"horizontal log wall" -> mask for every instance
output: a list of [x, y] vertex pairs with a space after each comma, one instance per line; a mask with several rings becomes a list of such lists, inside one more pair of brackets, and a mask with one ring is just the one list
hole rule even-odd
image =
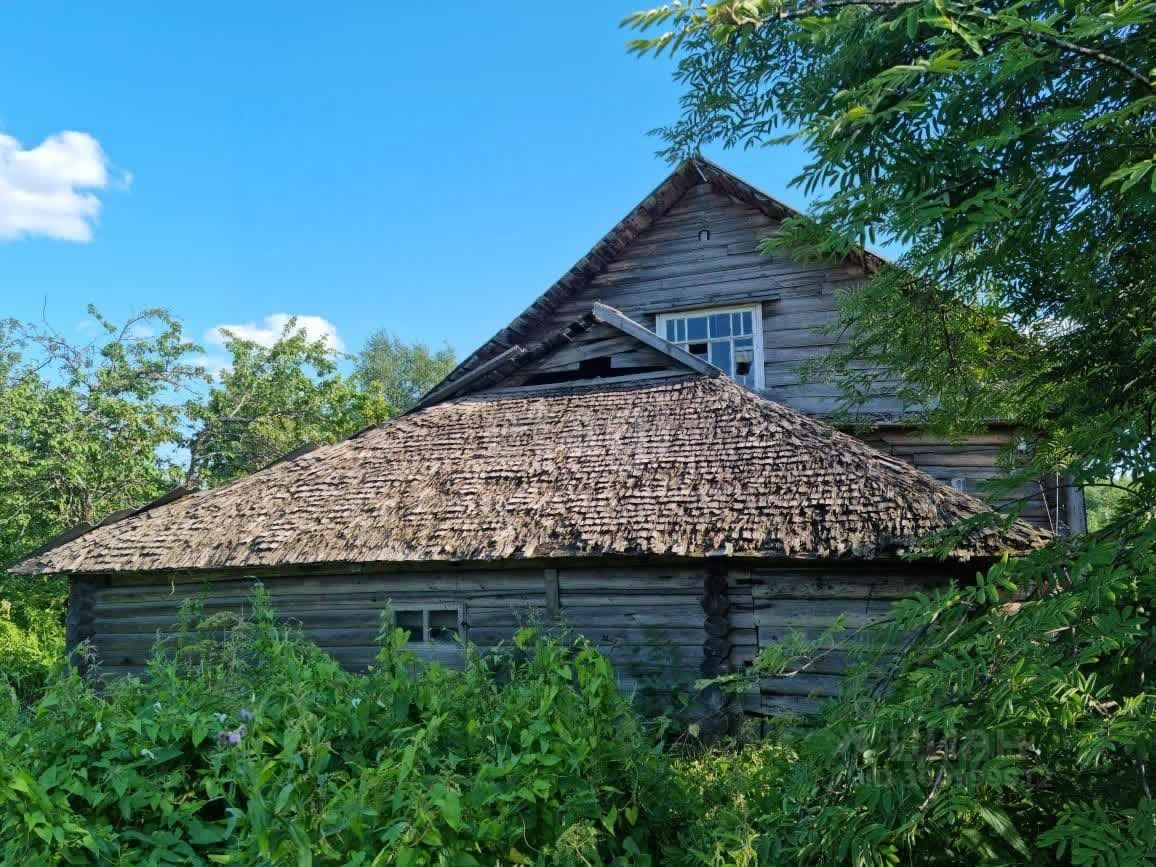
[[[312, 576], [296, 575], [261, 579], [280, 618], [301, 623], [305, 635], [351, 669], [365, 668], [377, 653], [375, 639], [380, 629], [382, 612], [388, 604], [463, 603], [468, 634], [478, 644], [488, 645], [510, 636], [520, 624], [540, 617], [545, 607], [545, 587], [542, 570], [498, 572], [461, 570], [446, 574], [433, 573]], [[147, 658], [157, 632], [168, 633], [177, 625], [180, 605], [186, 599], [201, 600], [207, 614], [227, 611], [243, 614], [249, 607], [254, 581], [241, 578], [218, 578], [209, 582], [186, 579], [175, 582], [115, 579], [93, 594], [91, 635], [107, 672], [138, 671]], [[455, 648], [415, 648], [428, 655], [436, 655], [451, 663], [459, 653]]]
[[[868, 658], [855, 653], [855, 649], [879, 641], [886, 634], [888, 614], [895, 600], [946, 586], [948, 577], [934, 572], [886, 571], [857, 572], [822, 568], [806, 569], [734, 567], [728, 570], [731, 665], [738, 672], [749, 668], [762, 649], [788, 640], [793, 633], [809, 641], [820, 641], [817, 647], [826, 651], [790, 677], [765, 678], [741, 695], [742, 708], [749, 714], [768, 716], [785, 713], [814, 713], [822, 699], [839, 694], [847, 668]], [[827, 638], [823, 637], [841, 616], [845, 628]], [[878, 661], [888, 664], [888, 656]]]
[[[585, 636], [613, 661], [625, 691], [668, 698], [674, 689], [684, 690], [698, 677], [704, 640], [701, 568], [588, 567], [549, 569], [525, 568], [406, 572], [358, 575], [264, 577], [262, 581], [280, 618], [301, 624], [304, 634], [349, 668], [362, 669], [374, 660], [382, 612], [387, 605], [403, 607], [420, 603], [463, 604], [467, 639], [484, 648], [510, 639], [519, 626], [533, 624], [564, 628]], [[74, 580], [70, 633], [93, 642], [105, 674], [114, 675], [141, 671], [158, 636], [177, 630], [181, 603], [197, 599], [207, 615], [224, 612], [243, 614], [249, 609], [254, 580], [243, 578], [218, 578], [208, 581], [185, 577], [175, 580], [113, 577], [107, 581]], [[412, 645], [416, 653], [453, 665], [460, 661], [461, 651], [453, 645]]]
[[[943, 572], [920, 573], [896, 568], [750, 566], [723, 561], [686, 565], [571, 565], [556, 561], [557, 567], [402, 571], [360, 575], [292, 575], [262, 579], [280, 618], [301, 623], [304, 633], [348, 668], [363, 669], [373, 661], [382, 610], [389, 604], [444, 603], [464, 605], [467, 639], [483, 647], [509, 640], [520, 625], [535, 624], [583, 635], [614, 662], [621, 686], [646, 709], [665, 709], [673, 697], [694, 702], [689, 711], [723, 731], [733, 710], [759, 715], [813, 711], [822, 698], [836, 694], [854, 655], [840, 646], [794, 677], [765, 680], [734, 702], [727, 696], [695, 693], [695, 680], [748, 669], [761, 649], [786, 639], [792, 631], [815, 639], [841, 616], [849, 629], [835, 644], [862, 642], [871, 632], [852, 633], [883, 620], [894, 600], [946, 584]], [[175, 630], [182, 601], [199, 599], [207, 613], [247, 611], [254, 579], [219, 577], [210, 581], [182, 575], [172, 578], [120, 577], [75, 581], [69, 632], [92, 641], [106, 676], [141, 671], [157, 635]], [[415, 652], [451, 665], [460, 664], [461, 650], [453, 645], [414, 645]]]
[[945, 483], [961, 485], [965, 492], [987, 499], [998, 507], [1019, 509], [1023, 519], [1054, 532], [1066, 532], [1071, 528], [1067, 490], [1053, 478], [1035, 482], [1012, 491], [991, 491], [988, 483], [1005, 475], [1001, 460], [1016, 441], [1016, 434], [1009, 428], [994, 428], [984, 433], [953, 441], [914, 430], [889, 429], [878, 430], [863, 437], [873, 447], [904, 460]]

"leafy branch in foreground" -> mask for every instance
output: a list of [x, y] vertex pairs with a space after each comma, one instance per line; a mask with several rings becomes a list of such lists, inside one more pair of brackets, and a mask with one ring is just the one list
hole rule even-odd
[[[1156, 855], [1150, 766], [1156, 711], [1146, 676], [1153, 669], [1156, 503], [1156, 8], [1152, 0], [996, 0], [884, 0], [872, 3], [768, 0], [668, 4], [630, 17], [627, 26], [668, 31], [632, 42], [635, 53], [672, 52], [683, 91], [681, 119], [660, 131], [671, 159], [694, 154], [707, 143], [754, 148], [793, 140], [812, 157], [795, 183], [819, 198], [810, 216], [788, 220], [765, 250], [808, 258], [837, 258], [876, 238], [899, 243], [905, 252], [841, 298], [839, 348], [809, 369], [812, 376], [842, 383], [849, 414], [874, 392], [879, 377], [901, 381], [901, 396], [929, 425], [959, 436], [998, 420], [1018, 427], [1023, 443], [1005, 458], [1014, 480], [1066, 473], [1073, 483], [1120, 488], [1090, 536], [1058, 541], [1031, 556], [999, 565], [968, 586], [897, 606], [893, 627], [915, 635], [886, 674], [829, 707], [820, 726], [790, 741], [800, 760], [765, 832], [776, 826], [805, 862], [868, 864], [919, 862], [1143, 863]], [[764, 675], [789, 671], [794, 660], [767, 659]]]

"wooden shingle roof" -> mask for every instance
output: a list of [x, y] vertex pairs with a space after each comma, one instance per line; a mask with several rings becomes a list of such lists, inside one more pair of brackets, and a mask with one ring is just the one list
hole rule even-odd
[[[35, 555], [12, 570], [24, 574], [237, 569], [287, 566], [489, 560], [607, 555], [704, 557], [723, 553], [741, 557], [866, 560], [896, 556], [926, 534], [988, 511], [988, 506], [804, 414], [755, 395], [724, 377], [689, 370], [670, 379], [517, 393], [484, 391], [453, 397], [335, 444], [302, 454], [220, 488], [194, 493], [121, 518]], [[1007, 529], [975, 531], [955, 553], [959, 558], [1025, 551], [1046, 541], [1045, 534], [1019, 521]]]

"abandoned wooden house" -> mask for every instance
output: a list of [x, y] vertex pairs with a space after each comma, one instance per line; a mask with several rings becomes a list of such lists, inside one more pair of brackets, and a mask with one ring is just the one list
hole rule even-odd
[[[758, 246], [791, 210], [705, 159], [682, 164], [521, 315], [469, 357], [411, 413], [337, 443], [291, 455], [267, 469], [212, 491], [180, 492], [64, 539], [26, 560], [17, 572], [70, 575], [69, 641], [91, 640], [107, 673], [140, 670], [157, 633], [173, 627], [181, 600], [201, 594], [212, 611], [244, 606], [254, 579], [261, 579], [282, 615], [300, 621], [307, 635], [349, 667], [371, 663], [381, 610], [389, 604], [418, 653], [452, 659], [462, 638], [484, 647], [508, 638], [529, 615], [566, 624], [604, 649], [619, 666], [623, 686], [689, 684], [698, 677], [740, 668], [792, 629], [815, 635], [842, 614], [853, 627], [883, 618], [894, 599], [963, 575], [1004, 552], [1024, 552], [1080, 518], [1080, 502], [1055, 480], [1041, 485], [1019, 523], [971, 532], [948, 560], [903, 561], [902, 556], [920, 537], [989, 510], [973, 493], [977, 481], [997, 475], [997, 458], [1016, 433], [999, 425], [960, 444], [921, 435], [885, 383], [864, 409], [874, 426], [864, 440], [823, 421], [838, 405], [834, 386], [804, 382], [799, 366], [833, 345], [822, 326], [835, 318], [837, 293], [851, 291], [879, 262], [864, 251], [843, 262], [812, 265], [760, 254]], [[835, 653], [804, 676], [769, 683], [746, 703], [751, 712], [804, 711], [839, 689], [841, 662]]]

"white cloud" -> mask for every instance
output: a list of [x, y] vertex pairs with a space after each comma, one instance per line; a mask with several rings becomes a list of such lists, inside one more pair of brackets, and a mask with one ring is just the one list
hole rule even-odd
[[227, 358], [223, 356], [206, 354], [191, 357], [188, 361], [191, 364], [204, 368], [207, 374], [214, 380], [219, 378], [221, 374], [230, 370], [231, 366]]
[[265, 317], [262, 323], [224, 324], [215, 326], [206, 333], [205, 338], [209, 343], [223, 346], [227, 339], [223, 332], [227, 331], [238, 337], [246, 339], [265, 347], [272, 346], [282, 334], [285, 327], [291, 319], [296, 318], [296, 328], [304, 330], [308, 338], [315, 340], [323, 340], [331, 351], [340, 352], [344, 350], [344, 344], [337, 331], [337, 326], [321, 316], [301, 315], [294, 316], [286, 313], [275, 313]]
[[126, 185], [131, 181], [127, 173], [113, 179], [108, 160], [99, 142], [88, 133], [65, 131], [48, 137], [37, 147], [24, 150], [18, 139], [0, 133], [0, 240], [14, 240], [35, 236], [85, 243], [92, 239], [93, 226], [101, 211], [101, 202], [95, 191], [104, 190], [118, 182]]

